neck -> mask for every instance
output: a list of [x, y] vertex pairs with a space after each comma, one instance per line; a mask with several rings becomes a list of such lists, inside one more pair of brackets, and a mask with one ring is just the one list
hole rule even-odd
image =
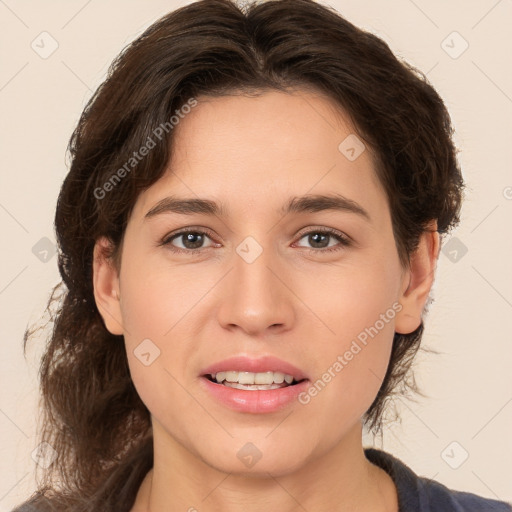
[[140, 489], [132, 512], [212, 512], [218, 510], [226, 512], [259, 512], [264, 508], [286, 512], [291, 512], [302, 509], [312, 512], [323, 510], [342, 512], [357, 510], [361, 512], [394, 512], [398, 510], [396, 489], [389, 475], [366, 459], [362, 445], [362, 424], [357, 424], [335, 447], [316, 457], [306, 461], [301, 466], [279, 475], [268, 472], [251, 474], [220, 471], [211, 465], [206, 463], [197, 454], [192, 454], [176, 441], [163, 436], [158, 426], [154, 425], [154, 467], [147, 475]]

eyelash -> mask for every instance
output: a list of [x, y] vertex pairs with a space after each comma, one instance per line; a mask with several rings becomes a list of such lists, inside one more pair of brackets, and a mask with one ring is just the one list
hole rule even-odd
[[[352, 241], [347, 236], [336, 230], [329, 228], [318, 229], [318, 228], [300, 234], [299, 240], [310, 234], [327, 234], [337, 239], [340, 243], [339, 245], [328, 248], [320, 249], [301, 247], [309, 252], [320, 253], [329, 253], [339, 251], [352, 245]], [[190, 233], [205, 235], [211, 239], [213, 238], [212, 233], [206, 230], [190, 228], [165, 236], [158, 245], [161, 246], [167, 246], [172, 252], [179, 253], [185, 253], [191, 255], [200, 253], [204, 250], [211, 248], [209, 247], [194, 249], [183, 249], [172, 246], [171, 242], [175, 239]]]

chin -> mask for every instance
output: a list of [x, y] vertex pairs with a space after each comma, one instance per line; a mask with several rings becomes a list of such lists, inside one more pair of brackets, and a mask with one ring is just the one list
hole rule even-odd
[[[258, 478], [268, 478], [270, 474], [276, 477], [290, 474], [304, 466], [309, 458], [307, 454], [293, 451], [291, 447], [282, 444], [274, 445], [264, 440], [260, 442], [256, 441], [242, 442], [238, 441], [224, 447], [221, 453], [212, 453], [209, 449], [207, 454], [203, 452], [202, 459], [207, 465], [219, 471], [233, 475]], [[222, 447], [218, 443], [217, 448]]]

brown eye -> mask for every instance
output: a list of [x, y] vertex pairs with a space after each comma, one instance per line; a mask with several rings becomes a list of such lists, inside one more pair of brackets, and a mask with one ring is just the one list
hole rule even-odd
[[[205, 239], [211, 239], [208, 233], [202, 230], [197, 229], [183, 230], [166, 237], [162, 241], [160, 245], [167, 246], [171, 251], [184, 253], [187, 252], [198, 252], [212, 246], [204, 246]], [[181, 244], [181, 247], [174, 245], [176, 241]]]
[[[301, 234], [300, 239], [306, 238], [311, 247], [304, 247], [305, 249], [316, 252], [329, 252], [341, 250], [345, 247], [350, 246], [351, 242], [349, 238], [337, 231], [329, 229], [315, 229]], [[338, 244], [333, 245], [329, 245], [332, 239], [338, 240]]]

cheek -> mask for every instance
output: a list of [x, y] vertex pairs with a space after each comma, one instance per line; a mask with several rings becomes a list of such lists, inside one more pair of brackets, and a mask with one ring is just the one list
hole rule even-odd
[[182, 321], [187, 320], [194, 307], [214, 283], [212, 275], [199, 277], [193, 270], [182, 267], [173, 268], [170, 263], [154, 258], [135, 258], [126, 262], [121, 274], [122, 294], [121, 309], [124, 325], [129, 337], [134, 341], [139, 338], [165, 339], [166, 343], [176, 327], [179, 328]]
[[401, 307], [397, 300], [400, 275], [399, 266], [392, 264], [387, 266], [377, 261], [374, 265], [370, 264], [336, 273], [330, 271], [330, 279], [324, 281], [314, 294], [313, 306], [328, 329], [322, 329], [325, 334], [317, 339], [316, 350], [316, 380], [309, 396], [304, 397], [305, 402], [311, 398], [311, 402], [319, 396], [318, 411], [329, 410], [329, 416], [342, 423], [348, 411], [360, 417], [371, 405], [381, 385], [389, 362], [394, 334], [395, 317]]
[[[300, 398], [301, 403], [310, 405], [309, 416], [326, 425], [332, 425], [327, 429], [331, 432], [326, 438], [339, 437], [350, 428], [357, 420], [361, 419], [374, 400], [380, 388], [388, 366], [391, 352], [394, 332], [392, 318], [395, 312], [392, 308], [388, 309], [387, 323], [366, 309], [364, 313], [353, 311], [353, 317], [346, 316], [346, 321], [339, 320], [336, 327], [338, 335], [335, 340], [320, 346], [317, 352], [322, 354], [317, 356], [316, 372], [310, 387]], [[376, 307], [374, 312], [380, 312], [380, 308]], [[349, 312], [348, 307], [342, 315]]]
[[[196, 406], [191, 397], [180, 384], [186, 381], [187, 362], [194, 359], [194, 342], [196, 327], [194, 320], [195, 308], [215, 282], [214, 276], [210, 275], [198, 279], [197, 272], [186, 271], [184, 268], [170, 269], [168, 264], [141, 257], [137, 259], [135, 252], [130, 259], [126, 258], [121, 271], [121, 311], [125, 333], [124, 337], [131, 377], [141, 399], [156, 418], [166, 415], [172, 416], [174, 420], [179, 411], [188, 410]], [[167, 408], [168, 403], [179, 404], [177, 408]]]
[[[187, 367], [186, 362], [191, 356], [192, 346], [179, 330], [179, 320], [186, 314], [179, 302], [172, 298], [175, 293], [170, 293], [164, 283], [147, 279], [129, 293], [124, 294], [127, 298], [121, 310], [126, 327], [124, 338], [131, 378], [139, 396], [153, 416], [158, 420], [172, 424], [179, 422], [180, 411], [191, 409], [195, 405], [191, 397], [180, 384], [184, 382], [183, 370]], [[175, 331], [172, 327], [177, 324]], [[128, 286], [124, 289], [127, 293]]]
[[330, 269], [324, 278], [318, 279], [318, 274], [308, 286], [309, 290], [308, 295], [311, 299], [311, 307], [324, 322], [328, 329], [324, 329], [327, 345], [335, 345], [337, 349], [343, 348], [346, 343], [360, 335], [363, 339], [368, 329], [374, 332], [373, 326], [387, 338], [392, 337], [394, 330], [394, 320], [397, 310], [401, 307], [398, 303], [398, 292], [400, 284], [400, 269], [396, 262], [391, 262], [387, 264], [378, 258], [374, 258], [374, 262], [369, 261], [341, 269], [337, 272]]

